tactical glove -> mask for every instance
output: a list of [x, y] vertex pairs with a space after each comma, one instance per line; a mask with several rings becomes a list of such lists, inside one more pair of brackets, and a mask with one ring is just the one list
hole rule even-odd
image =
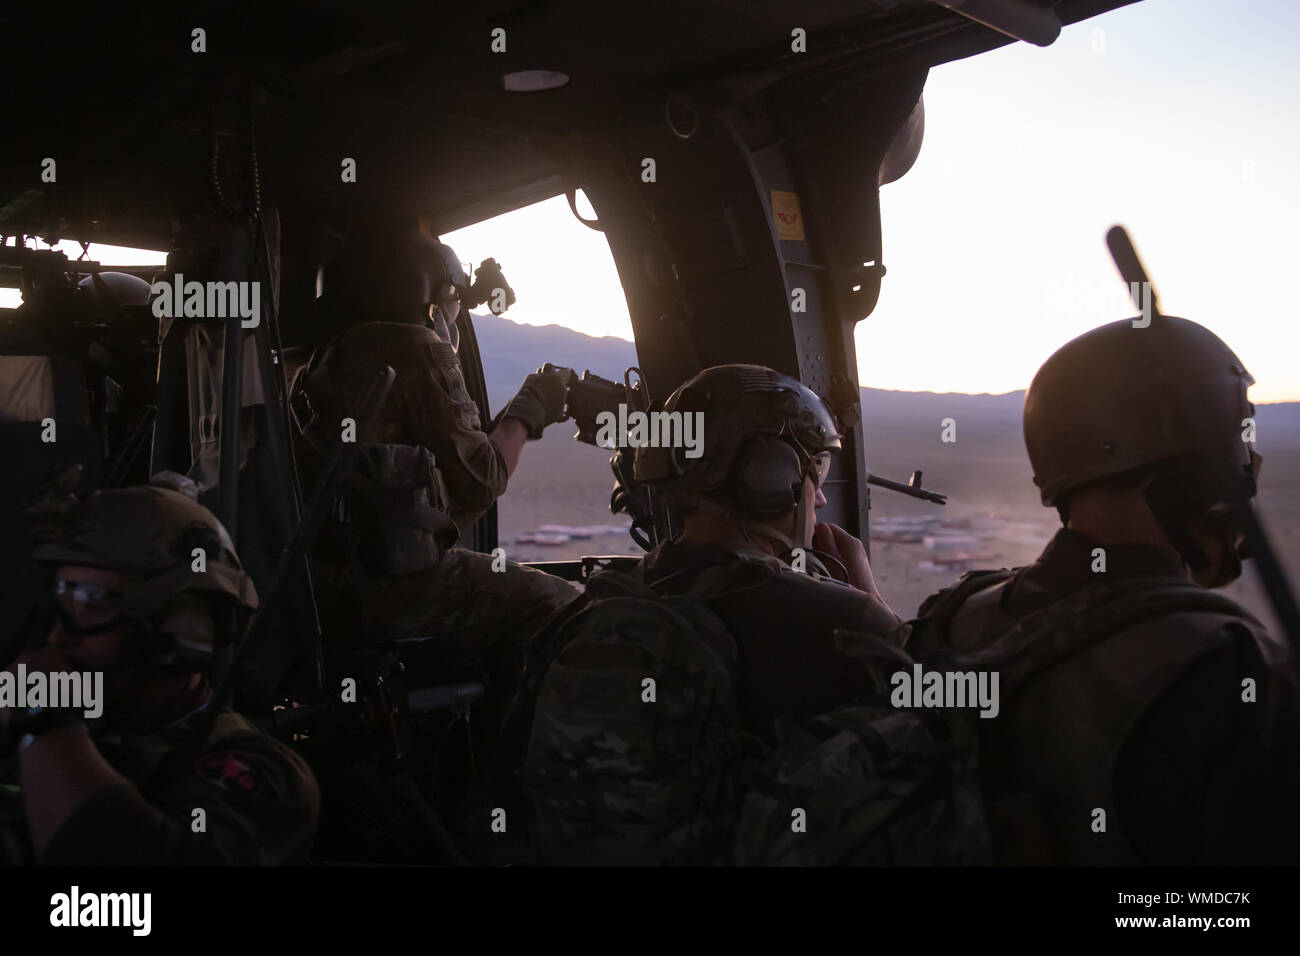
[[514, 418], [522, 422], [528, 430], [528, 437], [533, 440], [539, 439], [547, 425], [564, 420], [567, 389], [564, 377], [559, 372], [541, 372], [528, 375], [518, 394], [509, 402], [501, 414], [501, 418]]

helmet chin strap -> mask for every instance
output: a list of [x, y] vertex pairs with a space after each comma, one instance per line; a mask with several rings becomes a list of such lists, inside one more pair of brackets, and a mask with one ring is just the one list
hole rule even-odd
[[801, 491], [799, 501], [796, 507], [794, 522], [795, 538], [790, 547], [798, 547], [808, 551], [811, 546], [811, 541], [805, 540], [807, 532], [808, 497]]

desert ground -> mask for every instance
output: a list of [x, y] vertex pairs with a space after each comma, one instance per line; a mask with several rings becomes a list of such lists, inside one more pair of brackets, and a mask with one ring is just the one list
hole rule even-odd
[[[955, 396], [947, 400], [959, 424], [958, 441], [946, 446], [937, 441], [945, 397], [914, 393], [908, 404], [924, 405], [915, 417], [934, 424], [933, 429], [889, 410], [886, 419], [867, 411], [868, 464], [877, 473], [904, 481], [912, 470], [923, 469], [925, 486], [948, 494], [950, 504], [941, 507], [873, 487], [871, 521], [877, 528], [906, 515], [942, 517], [946, 525], [981, 538], [979, 566], [1013, 567], [1032, 561], [1060, 524], [1055, 511], [1040, 504], [1019, 433], [1019, 398], [1015, 396]], [[528, 445], [520, 468], [499, 506], [500, 542], [510, 556], [520, 561], [569, 559], [586, 554], [637, 554], [640, 549], [624, 534], [607, 534], [551, 546], [516, 543], [516, 539], [545, 524], [590, 525], [626, 523], [626, 518], [610, 516], [608, 504], [613, 482], [606, 451], [572, 441], [572, 425], [562, 424], [550, 428], [543, 440]], [[1265, 460], [1258, 503], [1271, 538], [1296, 588], [1300, 583], [1300, 429], [1292, 426], [1296, 406], [1261, 406], [1261, 450]], [[928, 570], [925, 566], [936, 553], [923, 544], [872, 540], [871, 561], [880, 592], [899, 614], [910, 616], [925, 597], [959, 577], [961, 569]], [[1248, 561], [1246, 575], [1226, 591], [1276, 630], [1269, 603]], [[970, 422], [969, 436], [960, 432], [962, 422]]]
[[[870, 523], [881, 530], [908, 518], [935, 517], [955, 533], [978, 538], [979, 567], [1015, 567], [1033, 560], [1060, 524], [1055, 510], [1041, 506], [1022, 439], [1023, 391], [981, 395], [861, 389], [861, 407], [868, 468], [882, 476], [905, 481], [913, 470], [923, 470], [925, 487], [948, 495], [948, 505], [940, 506], [872, 487]], [[626, 524], [627, 518], [609, 515], [608, 505], [613, 483], [608, 451], [574, 442], [572, 423], [551, 426], [541, 441], [528, 443], [521, 465], [499, 505], [499, 540], [510, 556], [521, 561], [573, 559], [585, 554], [640, 554], [626, 533], [605, 534], [555, 545], [526, 544], [516, 540], [546, 525], [580, 526]], [[558, 326], [525, 326], [488, 315], [474, 317], [494, 410], [509, 398], [525, 375], [549, 361], [617, 380], [636, 359], [633, 343], [612, 337], [592, 338]], [[1258, 450], [1264, 459], [1257, 502], [1268, 532], [1296, 591], [1300, 591], [1300, 403], [1279, 403], [1257, 408]], [[962, 568], [928, 569], [937, 553], [922, 542], [889, 542], [878, 536], [870, 544], [872, 567], [881, 592], [899, 614], [911, 616], [925, 597], [956, 580]], [[1279, 633], [1266, 596], [1249, 561], [1244, 577], [1225, 590]], [[951, 418], [956, 441], [944, 442], [942, 424]]]

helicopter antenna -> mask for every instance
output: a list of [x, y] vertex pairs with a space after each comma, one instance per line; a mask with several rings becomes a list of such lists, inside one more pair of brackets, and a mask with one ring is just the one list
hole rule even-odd
[[[1286, 575], [1252, 502], [1243, 493], [1232, 503], [1240, 521], [1250, 556], [1254, 558], [1260, 578], [1292, 650], [1296, 665], [1300, 668], [1300, 609], [1290, 589]], [[1120, 274], [1129, 286], [1130, 294], [1139, 309], [1153, 316], [1159, 315], [1154, 288], [1128, 233], [1122, 226], [1115, 225], [1106, 233], [1106, 242]], [[1147, 304], [1144, 309], [1143, 296]]]
[[1130, 294], [1137, 308], [1152, 315], [1158, 315], [1159, 311], [1155, 289], [1126, 229], [1122, 226], [1116, 224], [1106, 233], [1106, 243], [1117, 268], [1121, 276], [1129, 288]]

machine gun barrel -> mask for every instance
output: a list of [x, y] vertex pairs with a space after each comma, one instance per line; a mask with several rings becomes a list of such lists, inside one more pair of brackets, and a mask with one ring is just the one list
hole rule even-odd
[[870, 484], [896, 491], [916, 498], [932, 502], [941, 505], [946, 505], [947, 501], [946, 495], [927, 490], [921, 487], [922, 471], [913, 472], [907, 484], [878, 476], [868, 471], [866, 480]]

